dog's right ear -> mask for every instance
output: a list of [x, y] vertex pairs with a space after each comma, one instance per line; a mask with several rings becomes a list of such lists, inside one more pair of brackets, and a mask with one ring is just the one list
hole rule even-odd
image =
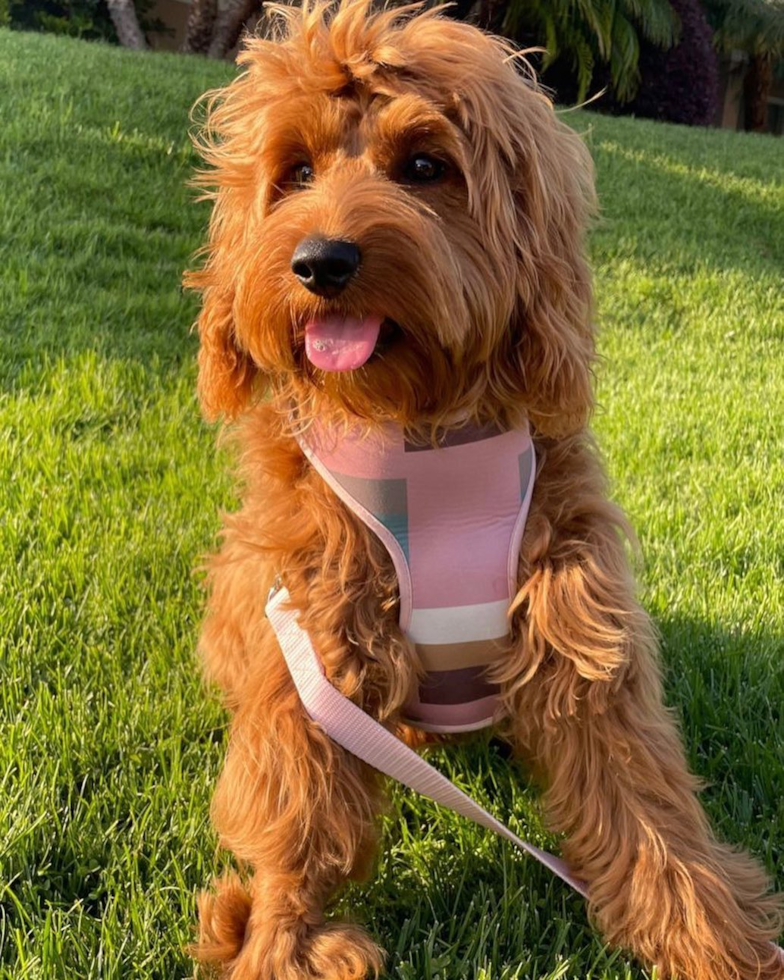
[[200, 340], [198, 359], [199, 370], [197, 388], [203, 414], [209, 422], [221, 418], [230, 421], [236, 418], [249, 402], [258, 370], [237, 336], [234, 312], [235, 296], [235, 283], [230, 264], [226, 262], [227, 249], [223, 240], [226, 230], [220, 214], [223, 209], [218, 195], [210, 222], [210, 240], [206, 250], [208, 258], [201, 269], [185, 272], [184, 287], [196, 290], [202, 294], [202, 307], [196, 325]]
[[195, 149], [211, 167], [196, 173], [190, 184], [202, 192], [197, 200], [212, 202], [207, 243], [200, 253], [206, 257], [201, 268], [185, 272], [184, 287], [201, 293], [202, 305], [196, 325], [200, 340], [197, 390], [203, 414], [208, 421], [235, 419], [246, 407], [251, 397], [258, 370], [240, 338], [235, 317], [236, 296], [237, 256], [241, 254], [247, 205], [239, 187], [248, 179], [246, 174], [241, 181], [235, 172], [235, 159], [245, 164], [248, 154], [233, 149], [233, 141], [237, 138], [230, 125], [239, 126], [230, 96], [241, 99], [243, 86], [247, 86], [247, 76], [240, 76], [225, 89], [208, 92], [194, 106], [192, 118], [200, 122], [192, 137]]
[[233, 302], [233, 290], [229, 291], [212, 284], [204, 289], [202, 310], [198, 320], [200, 347], [198, 358], [199, 372], [197, 389], [203, 413], [207, 420], [213, 421], [220, 417], [229, 420], [235, 419], [245, 407], [250, 398], [257, 370], [250, 357], [238, 344], [234, 333]]

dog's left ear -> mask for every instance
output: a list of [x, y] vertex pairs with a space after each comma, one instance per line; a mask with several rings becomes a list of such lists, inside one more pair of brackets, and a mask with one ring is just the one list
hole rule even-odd
[[586, 424], [593, 407], [592, 366], [595, 354], [591, 277], [585, 254], [585, 227], [595, 208], [593, 165], [587, 149], [581, 138], [557, 118], [548, 99], [542, 93], [530, 93], [525, 110], [526, 145], [515, 172], [513, 189], [517, 228], [517, 308], [513, 317], [512, 337], [530, 419], [540, 433], [557, 438], [579, 430]]
[[[592, 368], [594, 353], [591, 279], [584, 251], [584, 233], [594, 207], [593, 167], [589, 153], [580, 137], [558, 119], [548, 98], [531, 82], [507, 67], [501, 110], [487, 116], [489, 138], [495, 143], [496, 153], [485, 150], [484, 174], [490, 185], [483, 196], [485, 200], [495, 195], [493, 239], [502, 240], [515, 285], [510, 326], [490, 368], [495, 389], [526, 414], [540, 433], [557, 438], [582, 429], [593, 409]], [[506, 176], [488, 175], [488, 163], [493, 157]]]

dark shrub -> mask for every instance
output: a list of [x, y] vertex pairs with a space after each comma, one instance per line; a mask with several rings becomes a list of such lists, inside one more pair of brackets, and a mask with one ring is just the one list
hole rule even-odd
[[[41, 31], [68, 35], [90, 40], [97, 39], [117, 43], [117, 37], [105, 0], [0, 0], [0, 26], [9, 26], [16, 29]], [[155, 0], [133, 0], [141, 26], [146, 33], [171, 31], [158, 19], [149, 17]]]
[[[645, 41], [641, 43], [639, 63], [640, 83], [636, 96], [629, 102], [622, 104], [612, 91], [609, 71], [606, 66], [597, 65], [589, 97], [605, 88], [607, 92], [590, 105], [591, 109], [619, 114], [627, 114], [690, 125], [710, 125], [718, 112], [719, 98], [718, 56], [713, 46], [712, 31], [698, 0], [670, 0], [681, 23], [680, 41], [675, 47], [665, 51]], [[544, 74], [543, 81], [553, 89], [557, 101], [567, 104], [574, 103], [578, 87], [567, 65], [558, 61]]]
[[620, 107], [620, 111], [644, 117], [691, 125], [710, 125], [718, 113], [719, 97], [718, 57], [713, 45], [711, 30], [698, 0], [670, 0], [681, 21], [681, 32], [679, 44], [669, 50], [663, 51], [647, 43], [641, 45], [640, 62], [641, 83], [636, 97], [629, 103]]
[[116, 40], [106, 4], [100, 0], [7, 0], [8, 8], [8, 25], [15, 28], [27, 30], [40, 30], [91, 39], [98, 38], [109, 40]]

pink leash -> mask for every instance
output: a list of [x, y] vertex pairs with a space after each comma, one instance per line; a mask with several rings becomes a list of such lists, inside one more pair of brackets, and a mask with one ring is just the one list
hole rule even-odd
[[436, 802], [489, 829], [506, 839], [534, 858], [582, 895], [588, 897], [585, 884], [573, 876], [562, 860], [522, 840], [445, 777], [420, 756], [338, 691], [325, 677], [321, 662], [313, 647], [308, 633], [299, 626], [297, 611], [285, 607], [291, 597], [285, 588], [272, 589], [266, 611], [303, 704], [309, 716], [320, 725], [332, 740], [377, 770]]

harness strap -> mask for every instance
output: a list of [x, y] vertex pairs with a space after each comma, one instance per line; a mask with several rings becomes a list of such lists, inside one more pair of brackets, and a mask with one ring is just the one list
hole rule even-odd
[[286, 588], [271, 592], [266, 611], [303, 704], [309, 716], [320, 725], [333, 741], [377, 770], [436, 802], [495, 832], [534, 858], [586, 898], [586, 885], [572, 875], [562, 860], [521, 839], [405, 744], [337, 690], [325, 677], [322, 665], [307, 632], [299, 626], [297, 612], [286, 606], [290, 597]]

